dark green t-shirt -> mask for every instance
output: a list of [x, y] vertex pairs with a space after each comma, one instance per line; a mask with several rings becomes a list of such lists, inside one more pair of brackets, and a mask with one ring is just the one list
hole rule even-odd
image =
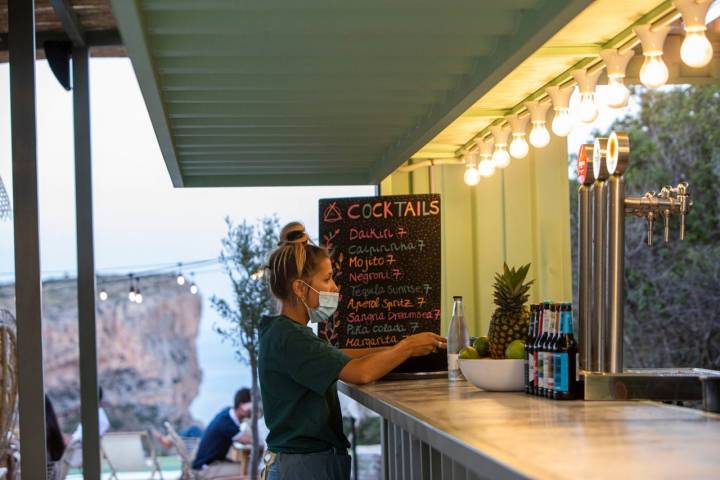
[[269, 431], [266, 441], [269, 450], [276, 453], [310, 453], [324, 451], [332, 447], [349, 448], [349, 443], [343, 432], [342, 419], [336, 384], [340, 371], [352, 358], [315, 335], [311, 329], [281, 315], [262, 318], [259, 331], [259, 376], [265, 421]]

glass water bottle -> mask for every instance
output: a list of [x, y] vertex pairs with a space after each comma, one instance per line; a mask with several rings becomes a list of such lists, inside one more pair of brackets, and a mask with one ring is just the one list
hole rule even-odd
[[452, 316], [447, 337], [448, 373], [448, 377], [451, 382], [462, 378], [458, 363], [459, 353], [461, 349], [469, 344], [469, 338], [464, 318], [462, 296], [454, 296], [453, 301]]

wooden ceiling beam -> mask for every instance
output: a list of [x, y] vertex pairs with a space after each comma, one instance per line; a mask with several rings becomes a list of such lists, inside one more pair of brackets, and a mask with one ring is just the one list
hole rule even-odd
[[[117, 30], [90, 30], [85, 32], [84, 40], [85, 44], [88, 48], [97, 47], [122, 47], [123, 43], [120, 35]], [[36, 44], [40, 49], [46, 41], [64, 41], [73, 42], [66, 32], [36, 32]], [[8, 34], [3, 32], [0, 36], [0, 51], [6, 51], [8, 48]]]
[[86, 46], [85, 35], [85, 30], [81, 24], [74, 10], [70, 0], [49, 0], [50, 3], [54, 10], [56, 15], [61, 23], [65, 32], [72, 42], [75, 47], [82, 47]]

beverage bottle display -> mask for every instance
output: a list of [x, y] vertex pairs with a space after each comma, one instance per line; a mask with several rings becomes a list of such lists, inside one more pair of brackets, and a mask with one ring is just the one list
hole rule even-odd
[[555, 359], [555, 343], [559, 334], [559, 319], [560, 309], [558, 304], [553, 304], [550, 306], [551, 318], [548, 338], [545, 345], [545, 349], [546, 355], [545, 359], [546, 363], [546, 372], [547, 378], [546, 382], [547, 386], [546, 395], [547, 398], [553, 398], [555, 386], [555, 375], [554, 371]]
[[555, 327], [553, 336], [550, 341], [549, 350], [551, 353], [553, 360], [553, 390], [551, 393], [550, 398], [556, 399], [558, 394], [557, 387], [558, 389], [558, 371], [557, 369], [559, 365], [558, 360], [558, 346], [561, 336], [562, 309], [564, 304], [559, 304], [559, 303], [554, 306], [555, 310]]
[[544, 346], [548, 336], [548, 330], [550, 318], [550, 302], [545, 301], [542, 305], [542, 309], [540, 313], [541, 317], [541, 333], [536, 344], [535, 349], [537, 353], [538, 382], [537, 395], [544, 396], [547, 388], [545, 373], [545, 351]]
[[553, 398], [560, 400], [570, 400], [576, 398], [578, 393], [578, 369], [577, 371], [579, 355], [577, 345], [573, 335], [572, 306], [569, 302], [561, 305], [561, 329], [556, 343], [555, 364], [555, 393]]
[[531, 381], [531, 392], [533, 395], [537, 395], [538, 389], [538, 358], [537, 343], [542, 332], [542, 304], [536, 304], [535, 307], [534, 319], [533, 338], [530, 350], [532, 353], [532, 357], [533, 377]]
[[469, 345], [469, 338], [464, 318], [462, 296], [453, 296], [453, 301], [452, 316], [447, 337], [447, 346], [448, 376], [449, 380], [454, 381], [462, 378], [458, 363], [459, 353], [462, 348]]
[[533, 347], [535, 339], [537, 324], [537, 305], [530, 305], [530, 310], [528, 326], [528, 335], [525, 344], [525, 357], [524, 362], [525, 384], [525, 392], [529, 394], [534, 394], [534, 385], [535, 371]]
[[551, 398], [554, 380], [553, 369], [553, 358], [550, 349], [551, 342], [554, 335], [554, 331], [556, 320], [554, 306], [551, 302], [547, 302], [546, 307], [547, 322], [545, 339], [542, 346], [544, 370], [543, 368], [544, 387], [543, 396]]

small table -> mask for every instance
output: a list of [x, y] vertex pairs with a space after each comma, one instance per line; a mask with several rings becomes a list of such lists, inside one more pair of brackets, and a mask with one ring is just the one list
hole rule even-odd
[[247, 472], [248, 462], [250, 457], [251, 447], [242, 443], [238, 442], [233, 442], [229, 450], [226, 458], [233, 462], [240, 463], [242, 472]]

